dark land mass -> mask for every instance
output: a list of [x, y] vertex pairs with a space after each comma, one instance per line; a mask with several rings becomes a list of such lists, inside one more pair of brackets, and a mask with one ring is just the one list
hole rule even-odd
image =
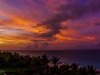
[[[81, 66], [77, 64], [74, 63], [70, 65], [68, 64], [63, 64], [58, 61], [61, 60], [57, 57], [48, 58], [48, 56], [44, 54], [45, 55], [35, 57], [33, 56], [25, 55], [21, 55], [17, 53], [13, 52], [12, 54], [12, 52], [8, 52], [0, 51], [0, 72], [1, 70], [6, 71], [4, 72], [8, 75], [96, 75], [96, 73], [100, 74], [98, 73], [100, 72], [96, 72], [96, 68], [93, 67], [95, 66], [89, 66], [91, 65], [85, 66]], [[5, 74], [0, 74], [0, 75], [4, 75]]]

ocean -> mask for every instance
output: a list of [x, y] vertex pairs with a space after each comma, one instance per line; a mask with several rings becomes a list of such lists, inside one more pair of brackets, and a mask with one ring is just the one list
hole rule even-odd
[[38, 56], [45, 54], [50, 57], [50, 58], [54, 56], [60, 58], [60, 61], [58, 62], [62, 62], [66, 64], [70, 64], [74, 63], [79, 64], [82, 66], [94, 65], [92, 66], [96, 67], [97, 70], [100, 70], [100, 50], [65, 50], [67, 51], [63, 50], [57, 51], [58, 50], [54, 50], [50, 51], [52, 50], [45, 51], [41, 51], [37, 50], [38, 51], [28, 50], [19, 50], [17, 51], [12, 51], [10, 52], [15, 52], [19, 53], [23, 55]]

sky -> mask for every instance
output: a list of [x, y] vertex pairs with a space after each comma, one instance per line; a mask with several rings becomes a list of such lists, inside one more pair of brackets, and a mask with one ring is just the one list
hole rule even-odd
[[0, 0], [0, 49], [3, 50], [77, 50], [96, 49], [100, 49], [100, 0]]

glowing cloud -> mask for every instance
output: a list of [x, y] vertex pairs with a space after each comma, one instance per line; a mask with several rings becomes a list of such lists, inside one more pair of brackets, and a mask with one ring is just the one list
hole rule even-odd
[[[29, 46], [32, 50], [35, 46], [39, 47], [40, 45], [44, 47], [47, 47], [47, 49], [55, 48], [56, 44], [61, 44], [61, 42], [66, 43], [67, 43], [66, 45], [70, 47], [72, 45], [68, 45], [68, 43], [75, 44], [80, 45], [78, 44], [84, 45], [89, 43], [90, 42], [94, 43], [94, 42], [98, 41], [99, 44], [100, 40], [100, 17], [100, 0], [84, 0], [86, 1], [80, 0], [0, 0], [0, 45], [4, 50], [7, 46], [7, 50], [8, 48], [10, 49], [14, 49], [14, 48], [19, 47], [18, 49], [22, 49], [21, 46], [25, 47], [25, 48], [25, 49], [29, 49]], [[51, 48], [48, 47], [48, 43], [49, 44]], [[33, 46], [34, 42], [35, 44], [33, 48]], [[52, 44], [55, 44], [53, 47]], [[65, 48], [64, 46], [62, 49]], [[5, 44], [6, 46], [6, 47], [4, 46]], [[12, 45], [14, 47], [12, 48]], [[79, 48], [79, 46], [76, 47]], [[84, 40], [84, 44], [83, 42]], [[88, 44], [87, 46], [89, 46]], [[26, 47], [24, 46], [28, 46]], [[93, 47], [95, 47], [94, 45]], [[90, 41], [87, 41], [88, 40]], [[37, 42], [38, 41], [40, 42]]]

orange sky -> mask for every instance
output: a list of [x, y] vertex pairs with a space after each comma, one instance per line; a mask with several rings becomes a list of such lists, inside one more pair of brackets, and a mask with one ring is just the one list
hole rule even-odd
[[[78, 0], [73, 1], [63, 0], [40, 0], [35, 1], [27, 0], [0, 0], [0, 48], [4, 50], [15, 49], [13, 50], [29, 49], [33, 50], [38, 49], [60, 49], [58, 50], [65, 49], [63, 50], [72, 49], [82, 49], [80, 48], [87, 49], [91, 49], [95, 48], [100, 49], [99, 45], [100, 39], [100, 16], [100, 8], [98, 8], [98, 6], [100, 2], [99, 0], [95, 1], [94, 0], [82, 2], [82, 0], [80, 0], [80, 3]], [[94, 1], [94, 6], [90, 4]], [[76, 2], [78, 1], [78, 5]], [[95, 7], [95, 11], [94, 9]]]

